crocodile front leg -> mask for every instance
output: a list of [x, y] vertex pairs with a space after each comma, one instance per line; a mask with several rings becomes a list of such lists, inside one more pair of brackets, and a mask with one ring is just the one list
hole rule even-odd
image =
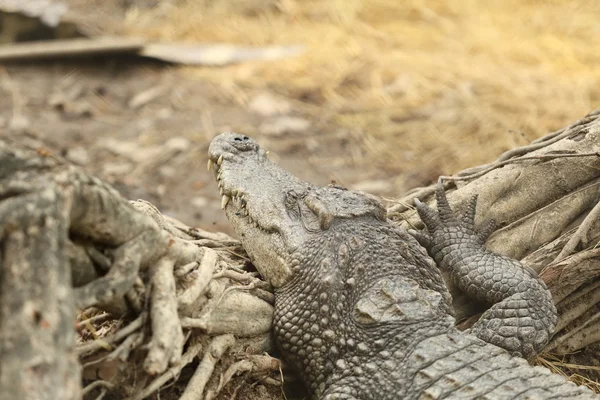
[[461, 217], [454, 216], [440, 182], [436, 191], [438, 213], [416, 199], [417, 210], [427, 229], [427, 233], [419, 232], [412, 232], [417, 239], [428, 251], [439, 267], [448, 269], [459, 288], [478, 300], [493, 304], [473, 327], [470, 332], [485, 341], [506, 349], [512, 354], [529, 358], [539, 353], [550, 339], [557, 321], [557, 314], [550, 292], [534, 271], [513, 259], [490, 252], [483, 246], [491, 225], [478, 232], [473, 228], [477, 197], [473, 198], [466, 213]]

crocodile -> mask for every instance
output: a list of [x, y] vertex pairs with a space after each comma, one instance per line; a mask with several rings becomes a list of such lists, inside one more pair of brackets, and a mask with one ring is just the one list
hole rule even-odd
[[[437, 210], [416, 200], [416, 208], [427, 230], [408, 232], [387, 221], [386, 210], [375, 196], [334, 185], [319, 187], [303, 181], [272, 162], [256, 141], [243, 134], [228, 132], [215, 137], [210, 144], [208, 168], [214, 172], [222, 199], [221, 206], [255, 267], [273, 287], [275, 295], [274, 336], [283, 358], [295, 368], [315, 399], [383, 400], [388, 399], [596, 399], [600, 397], [587, 388], [576, 385], [542, 367], [530, 365], [527, 360], [539, 353], [551, 337], [558, 318], [549, 290], [533, 271], [515, 260], [487, 251], [484, 244], [492, 225], [476, 230], [474, 225], [477, 197], [473, 198], [463, 215], [453, 213], [441, 184], [436, 188]], [[468, 332], [456, 329], [451, 296], [439, 269], [447, 269], [458, 286], [476, 300], [491, 306]]]

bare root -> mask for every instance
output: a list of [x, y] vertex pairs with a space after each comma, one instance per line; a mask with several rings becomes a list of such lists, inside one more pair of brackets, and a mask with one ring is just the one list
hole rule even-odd
[[[234, 336], [254, 339], [272, 349], [263, 336], [270, 330], [273, 314], [272, 297], [267, 284], [242, 268], [244, 253], [238, 242], [224, 234], [215, 234], [192, 228], [163, 215], [151, 204], [143, 201], [128, 202], [109, 186], [82, 171], [48, 155], [25, 149], [12, 149], [0, 140], [0, 164], [4, 166], [0, 179], [0, 238], [3, 248], [0, 303], [13, 311], [1, 314], [0, 344], [10, 341], [15, 351], [13, 358], [8, 352], [0, 359], [0, 384], [11, 398], [77, 398], [82, 394], [88, 399], [121, 393], [133, 399], [143, 399], [177, 381], [184, 365], [200, 362], [189, 391], [202, 393], [216, 363], [235, 341]], [[47, 375], [43, 380], [48, 386], [32, 383], [18, 384], [22, 371], [40, 363]], [[81, 391], [80, 364], [85, 378], [96, 377]], [[76, 308], [81, 309], [82, 320], [73, 326]], [[79, 345], [72, 348], [76, 331]], [[44, 268], [39, 267], [39, 260], [44, 260]]]
[[214, 338], [211, 342], [203, 358], [191, 379], [190, 380], [180, 400], [187, 400], [202, 399], [205, 387], [211, 377], [216, 364], [220, 359], [228, 348], [234, 344], [235, 340], [234, 336], [230, 334], [225, 334]]

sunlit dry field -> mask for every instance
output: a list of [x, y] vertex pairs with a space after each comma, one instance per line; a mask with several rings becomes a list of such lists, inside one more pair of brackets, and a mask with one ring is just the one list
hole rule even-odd
[[596, 46], [600, 38], [600, 3], [593, 1], [559, 1], [509, 0], [498, 2], [466, 0], [431, 1], [361, 0], [314, 1], [204, 0], [146, 10], [129, 10], [125, 29], [128, 34], [159, 39], [210, 43], [221, 42], [257, 46], [302, 44], [306, 49], [301, 55], [268, 63], [249, 63], [221, 68], [189, 68], [186, 72], [195, 77], [216, 82], [241, 105], [248, 100], [247, 92], [266, 87], [296, 101], [293, 105], [318, 117], [329, 115], [340, 125], [357, 132], [361, 150], [351, 153], [353, 163], [392, 172], [397, 187], [403, 187], [407, 172], [418, 170], [422, 176], [430, 179], [491, 160], [507, 149], [521, 145], [577, 119], [600, 104], [600, 55]]

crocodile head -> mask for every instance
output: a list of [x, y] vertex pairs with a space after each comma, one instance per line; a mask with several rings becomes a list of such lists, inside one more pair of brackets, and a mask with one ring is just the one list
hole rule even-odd
[[222, 198], [221, 205], [239, 238], [259, 271], [275, 288], [280, 287], [291, 278], [292, 272], [289, 257], [305, 243], [329, 228], [340, 219], [359, 218], [372, 218], [382, 221], [386, 220], [386, 211], [377, 199], [365, 193], [347, 190], [336, 186], [317, 187], [303, 181], [284, 170], [268, 159], [267, 153], [252, 139], [242, 134], [228, 132], [215, 137], [209, 147], [209, 170], [213, 168]]

